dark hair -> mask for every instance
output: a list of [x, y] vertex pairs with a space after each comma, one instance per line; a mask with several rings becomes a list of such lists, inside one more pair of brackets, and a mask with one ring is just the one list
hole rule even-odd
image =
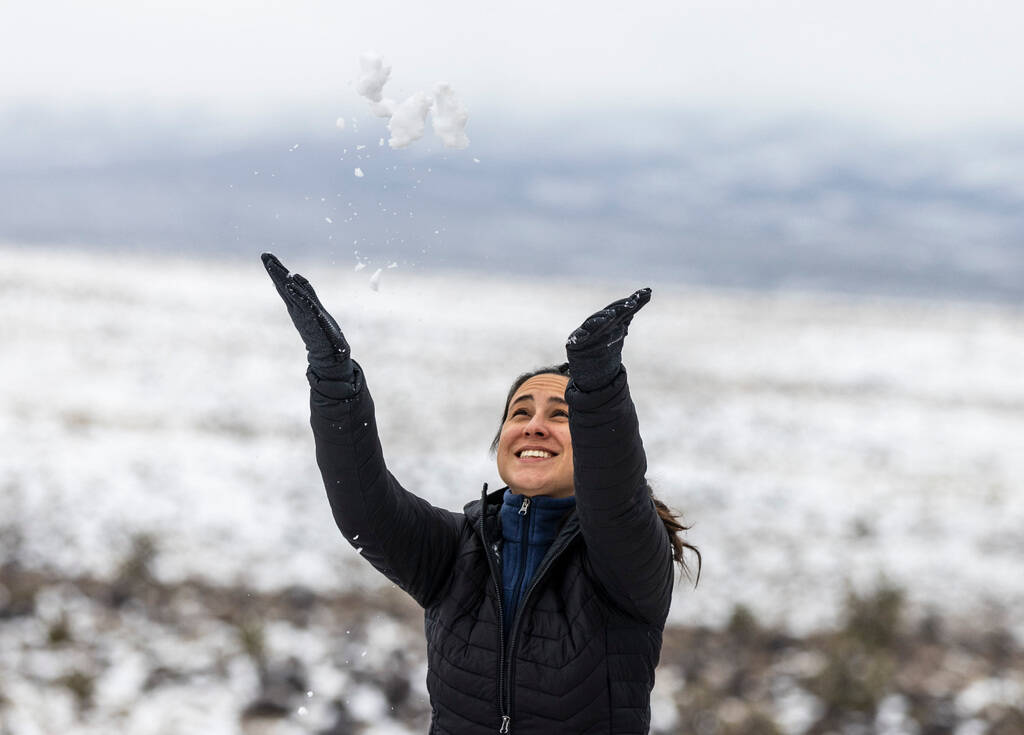
[[651, 498], [662, 522], [669, 536], [672, 549], [673, 561], [679, 564], [681, 572], [687, 576], [691, 577], [691, 570], [687, 564], [684, 555], [686, 550], [693, 552], [697, 558], [697, 571], [694, 586], [698, 584], [702, 565], [702, 555], [698, 548], [684, 540], [683, 533], [693, 527], [685, 525], [681, 522], [681, 514], [677, 514], [662, 501], [655, 496], [649, 483], [645, 481]]
[[[679, 564], [682, 572], [690, 577], [690, 570], [684, 556], [686, 550], [692, 551], [697, 557], [698, 565], [695, 586], [699, 580], [702, 563], [702, 557], [698, 548], [685, 541], [682, 534], [690, 528], [681, 522], [681, 517], [655, 496], [649, 483], [644, 480], [653, 503], [670, 539], [673, 561]], [[489, 449], [492, 453], [496, 452], [500, 441], [502, 427], [505, 421], [512, 398], [527, 380], [543, 374], [551, 374], [570, 377], [569, 366], [567, 362], [558, 365], [546, 366], [519, 375], [513, 382], [507, 394], [498, 429]]]

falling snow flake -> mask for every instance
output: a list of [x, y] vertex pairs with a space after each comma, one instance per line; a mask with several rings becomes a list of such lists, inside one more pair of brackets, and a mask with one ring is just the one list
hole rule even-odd
[[371, 289], [375, 291], [379, 291], [379, 286], [380, 278], [382, 273], [382, 269], [378, 268], [371, 276], [369, 280], [369, 284]]

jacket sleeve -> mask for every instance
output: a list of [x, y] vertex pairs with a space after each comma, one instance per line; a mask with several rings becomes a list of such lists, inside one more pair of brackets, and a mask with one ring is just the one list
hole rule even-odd
[[656, 510], [645, 478], [646, 460], [634, 405], [630, 396], [625, 372], [623, 368], [609, 386], [592, 392], [579, 391], [570, 380], [565, 396], [570, 408], [570, 427], [574, 456], [574, 477], [577, 511], [592, 573], [615, 602], [629, 613], [648, 622], [663, 623], [667, 616], [673, 584], [672, 553], [669, 536]]
[[345, 538], [379, 571], [408, 593], [425, 608], [448, 581], [454, 562], [462, 515], [436, 507], [403, 488], [387, 469], [378, 436], [372, 399], [365, 382], [355, 397], [341, 401], [326, 398], [315, 390], [311, 391], [311, 422], [316, 448], [316, 456], [335, 521]]

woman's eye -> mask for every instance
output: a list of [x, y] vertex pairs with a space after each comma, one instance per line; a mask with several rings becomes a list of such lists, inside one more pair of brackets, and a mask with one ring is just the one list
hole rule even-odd
[[516, 409], [512, 414], [512, 416], [524, 415], [528, 415], [525, 409]]
[[563, 417], [568, 418], [568, 414], [566, 411], [562, 410], [558, 410], [553, 413], [553, 416], [558, 417]]

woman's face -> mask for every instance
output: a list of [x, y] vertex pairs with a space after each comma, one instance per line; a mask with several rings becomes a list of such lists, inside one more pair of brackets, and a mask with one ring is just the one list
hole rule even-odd
[[513, 492], [527, 496], [544, 495], [555, 497], [566, 497], [574, 494], [573, 475], [573, 458], [568, 419], [568, 407], [564, 399], [568, 378], [555, 374], [542, 374], [529, 379], [513, 394], [500, 434], [497, 452], [497, 464], [499, 475]]

